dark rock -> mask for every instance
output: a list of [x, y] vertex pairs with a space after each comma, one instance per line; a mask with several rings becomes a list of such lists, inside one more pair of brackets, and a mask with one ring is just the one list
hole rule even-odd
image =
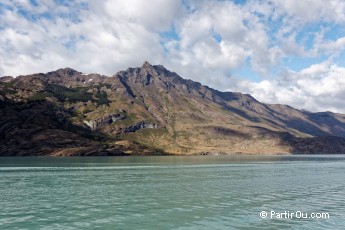
[[127, 127], [121, 132], [125, 133], [130, 132], [134, 132], [141, 129], [147, 128], [151, 129], [155, 129], [159, 127], [158, 126], [157, 124], [146, 123], [148, 122], [143, 121]]

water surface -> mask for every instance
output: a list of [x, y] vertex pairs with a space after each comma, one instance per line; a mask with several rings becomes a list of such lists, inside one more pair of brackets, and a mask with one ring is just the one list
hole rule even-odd
[[[237, 229], [342, 229], [345, 224], [345, 156], [339, 155], [323, 156], [207, 156], [185, 157], [101, 157], [81, 158], [77, 157], [65, 158], [0, 158], [0, 229]], [[266, 210], [269, 215], [271, 210], [278, 212], [328, 213], [330, 218], [322, 219], [285, 218], [281, 219], [261, 218], [259, 213]]]

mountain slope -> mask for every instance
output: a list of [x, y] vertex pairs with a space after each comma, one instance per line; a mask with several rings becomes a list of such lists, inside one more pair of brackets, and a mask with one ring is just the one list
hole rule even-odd
[[327, 112], [315, 113], [297, 110], [285, 105], [272, 105], [261, 103], [250, 95], [230, 92], [221, 92], [183, 78], [159, 65], [153, 66], [146, 62], [139, 68], [131, 68], [121, 71], [110, 77], [94, 74], [84, 74], [69, 68], [62, 69], [44, 74], [41, 73], [13, 78], [9, 77], [0, 78], [0, 130], [1, 142], [0, 155], [116, 155], [165, 153], [172, 154], [193, 154], [216, 153], [227, 154], [244, 153], [341, 153], [345, 148], [345, 115]]

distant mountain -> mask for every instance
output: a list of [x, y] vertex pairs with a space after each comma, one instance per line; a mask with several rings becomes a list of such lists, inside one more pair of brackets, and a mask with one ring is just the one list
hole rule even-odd
[[0, 156], [14, 155], [18, 156], [41, 155], [68, 156], [73, 155], [118, 155], [173, 154], [238, 154], [243, 153], [256, 154], [291, 153], [295, 154], [318, 153], [345, 153], [345, 115], [328, 112], [316, 113], [298, 110], [286, 105], [275, 105], [261, 103], [248, 94], [218, 91], [193, 81], [184, 79], [160, 65], [152, 65], [146, 62], [139, 68], [129, 68], [110, 77], [97, 74], [85, 74], [69, 68], [61, 69], [43, 74], [41, 73], [24, 76], [0, 78]]

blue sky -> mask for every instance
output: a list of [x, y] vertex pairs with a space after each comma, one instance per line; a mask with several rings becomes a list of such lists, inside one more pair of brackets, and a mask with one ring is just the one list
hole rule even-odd
[[320, 0], [259, 0], [146, 0], [106, 0], [102, 1], [92, 0], [3, 0], [0, 4], [0, 55], [5, 58], [0, 59], [0, 75], [18, 75], [49, 71], [68, 66], [83, 72], [95, 72], [111, 76], [118, 71], [129, 67], [139, 66], [146, 60], [153, 64], [161, 64], [183, 76], [223, 91], [238, 91], [251, 94], [262, 102], [287, 104], [312, 111], [322, 111], [345, 112], [343, 99], [345, 95], [344, 67], [345, 63], [345, 0], [335, 0], [327, 2]]

